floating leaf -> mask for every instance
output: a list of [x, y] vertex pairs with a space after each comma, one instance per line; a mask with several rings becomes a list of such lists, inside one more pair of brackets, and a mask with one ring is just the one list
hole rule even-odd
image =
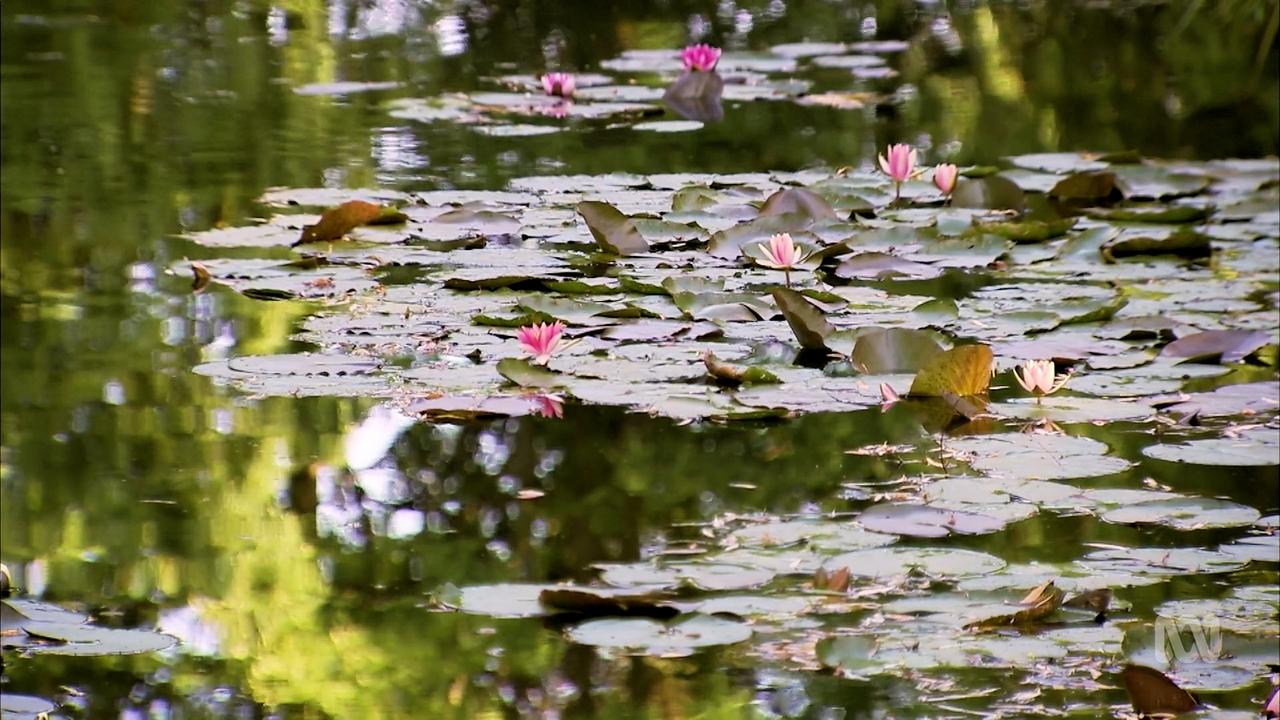
[[551, 388], [561, 386], [563, 381], [560, 376], [541, 365], [535, 365], [526, 359], [516, 358], [503, 358], [497, 362], [497, 372], [503, 377], [515, 384], [523, 387], [540, 388]]
[[929, 397], [943, 397], [949, 395], [966, 396], [979, 395], [987, 392], [991, 376], [993, 357], [990, 347], [983, 345], [964, 345], [953, 348], [934, 357], [921, 368], [912, 383], [909, 395]]
[[1133, 465], [1125, 459], [1106, 455], [1107, 445], [1091, 438], [1056, 435], [1007, 433], [1005, 434], [957, 438], [947, 443], [950, 450], [971, 456], [969, 463], [975, 470], [1011, 478], [1048, 480], [1109, 475], [1126, 470]]
[[402, 222], [407, 219], [403, 214], [393, 209], [386, 210], [381, 206], [361, 200], [351, 200], [325, 212], [316, 224], [304, 226], [300, 238], [293, 245], [317, 242], [326, 242], [339, 240], [357, 227], [378, 221], [389, 222]]
[[765, 369], [758, 367], [745, 367], [737, 366], [721, 361], [712, 353], [708, 351], [703, 356], [703, 360], [709, 374], [720, 382], [735, 386], [743, 384], [768, 384], [781, 382], [777, 376]]
[[1041, 621], [1056, 611], [1063, 603], [1064, 593], [1050, 579], [1030, 592], [1019, 604], [1027, 606], [1013, 613], [983, 619], [966, 625], [965, 629], [992, 629], [1001, 627], [1029, 625]]
[[1271, 466], [1280, 464], [1280, 435], [1273, 430], [1265, 430], [1240, 438], [1215, 438], [1195, 440], [1174, 444], [1162, 443], [1149, 446], [1143, 449], [1143, 454], [1151, 458], [1173, 462], [1212, 466]]
[[1211, 256], [1212, 248], [1209, 236], [1189, 229], [1184, 228], [1160, 237], [1149, 237], [1124, 235], [1102, 245], [1101, 250], [1103, 257], [1109, 260], [1125, 257], [1153, 255], [1170, 255], [1187, 258], [1206, 258]]
[[1090, 217], [1117, 222], [1162, 223], [1178, 224], [1204, 221], [1210, 214], [1210, 208], [1188, 205], [1178, 205], [1172, 206], [1154, 205], [1152, 206], [1129, 206], [1106, 209], [1099, 208], [1085, 209], [1085, 214]]
[[983, 534], [997, 532], [1005, 527], [1005, 523], [995, 518], [978, 513], [905, 503], [883, 503], [866, 509], [859, 514], [858, 521], [863, 527], [876, 532], [921, 537], [943, 537], [950, 534]]
[[1063, 200], [1093, 202], [1120, 200], [1122, 194], [1116, 183], [1116, 175], [1111, 172], [1079, 172], [1068, 176], [1057, 182], [1049, 191], [1049, 195]]
[[[1158, 524], [1181, 530], [1246, 526], [1256, 521], [1261, 515], [1256, 509], [1238, 503], [1212, 498], [1171, 498], [1137, 503], [1112, 509], [1100, 515], [1103, 521], [1121, 524]], [[1280, 449], [1280, 444], [1271, 446], [1273, 457]]]
[[979, 178], [966, 178], [959, 181], [951, 196], [951, 206], [957, 208], [979, 208], [1021, 211], [1024, 207], [1024, 192], [1014, 182], [1000, 175], [992, 175]]
[[1198, 697], [1179, 687], [1162, 673], [1152, 668], [1139, 665], [1128, 665], [1121, 671], [1121, 679], [1128, 693], [1135, 711], [1142, 715], [1151, 716], [1163, 714], [1175, 714], [1195, 710], [1199, 705]]
[[1078, 220], [1073, 217], [1045, 221], [1037, 220], [1029, 220], [1009, 222], [985, 223], [975, 225], [975, 230], [980, 232], [993, 234], [1013, 240], [1019, 243], [1034, 243], [1043, 242], [1064, 235], [1072, 229]]
[[987, 574], [1001, 569], [1006, 565], [1003, 560], [988, 554], [967, 550], [935, 548], [895, 548], [891, 547], [855, 551], [837, 556], [826, 561], [822, 566], [829, 571], [847, 567], [853, 576], [864, 577], [887, 578], [916, 571], [933, 578], [954, 578]]
[[637, 228], [633, 220], [608, 203], [596, 201], [584, 201], [577, 204], [576, 209], [586, 223], [592, 235], [603, 250], [611, 254], [626, 256], [649, 252], [649, 246]]
[[702, 648], [727, 645], [743, 642], [752, 636], [752, 629], [744, 623], [705, 615], [695, 615], [667, 625], [645, 618], [607, 618], [590, 620], [570, 628], [565, 633], [570, 642], [598, 647], [610, 648], [627, 654], [660, 657], [681, 657], [690, 655]]
[[870, 374], [887, 374], [916, 372], [927, 365], [944, 351], [933, 333], [903, 328], [868, 328], [859, 333], [851, 357], [855, 365], [863, 372]]
[[837, 219], [837, 214], [827, 202], [822, 197], [811, 191], [803, 188], [785, 188], [774, 193], [766, 200], [760, 211], [760, 216], [767, 216], [787, 214], [796, 214], [816, 221]]
[[770, 293], [802, 348], [808, 350], [827, 350], [825, 339], [836, 330], [826, 319], [821, 310], [799, 293], [787, 288], [775, 288]]
[[866, 279], [875, 280], [899, 277], [914, 279], [929, 279], [942, 275], [943, 269], [937, 266], [926, 264], [879, 252], [863, 252], [846, 259], [837, 266], [835, 273], [838, 277], [849, 279]]
[[1239, 362], [1271, 341], [1271, 334], [1259, 331], [1237, 330], [1212, 330], [1185, 336], [1165, 346], [1161, 352], [1161, 357], [1175, 358], [1177, 362], [1213, 362], [1230, 363]]

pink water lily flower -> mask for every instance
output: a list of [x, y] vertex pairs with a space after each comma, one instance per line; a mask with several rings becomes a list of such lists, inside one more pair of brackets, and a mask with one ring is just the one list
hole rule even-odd
[[885, 154], [878, 155], [880, 169], [895, 182], [895, 200], [900, 198], [901, 184], [911, 177], [917, 162], [917, 151], [906, 144], [895, 144], [888, 147], [887, 152], [887, 159]]
[[682, 52], [681, 59], [686, 70], [693, 71], [711, 72], [716, 67], [722, 51], [718, 48], [705, 44], [699, 44], [686, 47]]
[[1022, 366], [1014, 370], [1015, 377], [1024, 390], [1037, 396], [1037, 403], [1042, 396], [1051, 394], [1062, 388], [1070, 378], [1070, 374], [1055, 375], [1055, 366], [1052, 360], [1028, 360]]
[[933, 181], [935, 185], [943, 195], [950, 196], [955, 188], [958, 177], [958, 167], [953, 164], [941, 164], [934, 167], [933, 177]]
[[541, 365], [545, 365], [554, 353], [562, 347], [561, 338], [564, 327], [563, 322], [557, 321], [550, 324], [537, 324], [521, 327], [518, 332], [519, 341], [523, 350], [533, 356], [534, 362]]
[[768, 241], [760, 243], [759, 247], [765, 258], [759, 261], [764, 266], [784, 271], [788, 288], [790, 286], [789, 273], [798, 263], [802, 262], [805, 258], [800, 246], [794, 243], [789, 233], [781, 233], [771, 236]]
[[1263, 714], [1264, 718], [1280, 718], [1280, 687], [1273, 687], [1268, 697], [1265, 702]]
[[572, 74], [561, 72], [553, 72], [541, 75], [541, 81], [545, 94], [549, 96], [558, 97], [569, 99], [573, 97], [576, 86], [575, 80]]

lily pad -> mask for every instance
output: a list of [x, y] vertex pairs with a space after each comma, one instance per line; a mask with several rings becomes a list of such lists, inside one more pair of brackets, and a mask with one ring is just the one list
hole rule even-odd
[[1272, 341], [1272, 335], [1261, 331], [1231, 330], [1212, 330], [1185, 336], [1165, 346], [1161, 353], [1161, 357], [1174, 359], [1178, 362], [1214, 362], [1229, 363], [1238, 362]]
[[753, 633], [749, 626], [740, 622], [704, 615], [695, 615], [670, 623], [663, 623], [643, 618], [605, 618], [590, 620], [570, 628], [565, 633], [568, 640], [574, 643], [612, 649], [623, 654], [659, 657], [684, 657], [704, 648], [735, 644], [749, 639]]
[[983, 534], [997, 532], [1007, 524], [998, 519], [975, 512], [952, 510], [929, 506], [904, 503], [883, 503], [866, 509], [858, 515], [859, 523], [870, 530], [888, 534], [894, 534], [918, 537], [943, 537], [950, 534]]
[[1235, 527], [1250, 525], [1262, 516], [1256, 509], [1238, 503], [1212, 498], [1172, 498], [1163, 500], [1156, 500], [1118, 507], [1103, 513], [1100, 517], [1105, 521], [1120, 524], [1160, 524], [1184, 531], [1210, 528]]
[[998, 557], [975, 551], [938, 548], [895, 548], [891, 547], [855, 551], [834, 557], [823, 563], [823, 567], [830, 571], [847, 567], [852, 575], [861, 577], [886, 578], [916, 572], [935, 579], [951, 579], [985, 574], [1001, 570], [1006, 563]]
[[1091, 438], [1054, 434], [1011, 433], [953, 439], [946, 444], [950, 450], [969, 456], [969, 465], [982, 472], [1012, 478], [1049, 480], [1101, 476], [1122, 472], [1132, 467], [1132, 463], [1122, 458], [1106, 455], [1107, 445]]
[[1280, 465], [1280, 430], [1263, 429], [1238, 438], [1212, 438], [1188, 441], [1180, 443], [1164, 443], [1151, 445], [1143, 449], [1143, 454], [1151, 458], [1173, 462], [1212, 466], [1269, 466]]

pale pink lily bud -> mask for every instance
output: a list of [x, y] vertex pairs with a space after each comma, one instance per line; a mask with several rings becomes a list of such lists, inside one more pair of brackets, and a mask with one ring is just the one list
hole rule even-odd
[[686, 70], [708, 72], [714, 70], [721, 55], [721, 50], [706, 44], [697, 44], [685, 48], [681, 55], [682, 62]]
[[523, 350], [532, 356], [536, 364], [545, 365], [551, 357], [561, 346], [560, 339], [565, 326], [559, 321], [549, 324], [537, 324], [521, 327], [518, 332], [519, 341]]
[[766, 266], [781, 270], [792, 270], [796, 264], [802, 260], [800, 247], [793, 242], [789, 233], [774, 234], [767, 242], [763, 242], [758, 245], [767, 258], [760, 263]]
[[1021, 367], [1015, 368], [1014, 373], [1019, 384], [1028, 392], [1038, 396], [1042, 396], [1051, 394], [1062, 388], [1071, 376], [1067, 374], [1055, 376], [1055, 366], [1052, 360], [1030, 360], [1023, 363]]
[[907, 144], [895, 144], [888, 147], [887, 152], [887, 159], [885, 154], [878, 155], [879, 166], [884, 173], [889, 176], [897, 183], [902, 183], [910, 178], [917, 162], [917, 152]]
[[541, 82], [546, 95], [568, 99], [574, 95], [576, 84], [573, 75], [569, 73], [558, 72], [544, 74], [541, 78]]
[[943, 195], [949, 196], [954, 191], [958, 177], [958, 167], [953, 164], [941, 164], [934, 167], [933, 178], [933, 182]]

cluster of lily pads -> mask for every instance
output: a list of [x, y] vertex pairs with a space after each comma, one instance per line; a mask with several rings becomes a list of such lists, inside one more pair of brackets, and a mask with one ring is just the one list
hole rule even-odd
[[[297, 259], [210, 259], [195, 269], [200, 292], [216, 283], [260, 300], [319, 302], [295, 335], [319, 352], [228, 358], [196, 369], [251, 395], [373, 395], [426, 422], [522, 415], [565, 416], [579, 403], [606, 404], [687, 421], [780, 421], [797, 414], [871, 409], [911, 413], [936, 438], [918, 460], [905, 459], [899, 488], [865, 494], [880, 501], [844, 518], [719, 517], [699, 539], [635, 564], [602, 566], [593, 584], [479, 586], [441, 591], [440, 605], [500, 617], [555, 616], [570, 640], [623, 653], [683, 655], [702, 647], [751, 641], [749, 653], [795, 666], [857, 677], [968, 666], [1037, 667], [1037, 690], [1096, 688], [1146, 619], [1125, 616], [1110, 594], [1188, 574], [1227, 573], [1280, 560], [1276, 518], [1247, 505], [1159, 487], [1091, 489], [1064, 481], [1124, 474], [1135, 466], [1100, 441], [1064, 432], [1059, 424], [1128, 421], [1159, 430], [1160, 440], [1142, 451], [1152, 462], [1274, 467], [1280, 454], [1276, 369], [1280, 258], [1280, 164], [1274, 160], [1191, 162], [1066, 153], [1012, 157], [996, 168], [935, 169], [927, 182], [906, 147], [888, 150], [879, 171], [528, 177], [498, 191], [276, 190], [262, 198], [266, 207], [329, 209], [319, 215], [279, 212], [257, 226], [197, 232], [191, 240], [212, 247], [291, 248]], [[899, 541], [996, 532], [1039, 512], [1094, 515], [1106, 523], [1187, 529], [1240, 528], [1239, 538], [1215, 548], [1098, 546], [1074, 562], [1010, 565], [993, 554]], [[1173, 669], [1181, 686], [1207, 691], [1246, 687], [1275, 656], [1276, 587], [1256, 584], [1193, 610], [1231, 619], [1229, 661]], [[994, 375], [1024, 387], [1030, 398], [992, 384]], [[1189, 609], [1174, 601], [1156, 612], [1182, 618]], [[876, 446], [855, 453], [898, 452]]]
[[[798, 72], [847, 71], [855, 82], [895, 76], [885, 56], [907, 48], [904, 42], [866, 42], [862, 43], [796, 43], [776, 46], [766, 53], [722, 54], [721, 49], [702, 44], [679, 50], [632, 50], [601, 64], [601, 70], [616, 74], [549, 72], [539, 76], [511, 75], [494, 79], [507, 91], [451, 93], [431, 98], [405, 98], [391, 102], [390, 111], [393, 117], [424, 122], [447, 122], [467, 126], [485, 134], [507, 136], [540, 135], [563, 131], [564, 125], [537, 121], [545, 119], [599, 121], [651, 131], [675, 132], [692, 130], [723, 118], [723, 101], [783, 100], [842, 109], [859, 109], [879, 96], [870, 91], [843, 90], [809, 93], [812, 81], [795, 77]], [[684, 119], [680, 120], [653, 119], [664, 114], [664, 106]]]

